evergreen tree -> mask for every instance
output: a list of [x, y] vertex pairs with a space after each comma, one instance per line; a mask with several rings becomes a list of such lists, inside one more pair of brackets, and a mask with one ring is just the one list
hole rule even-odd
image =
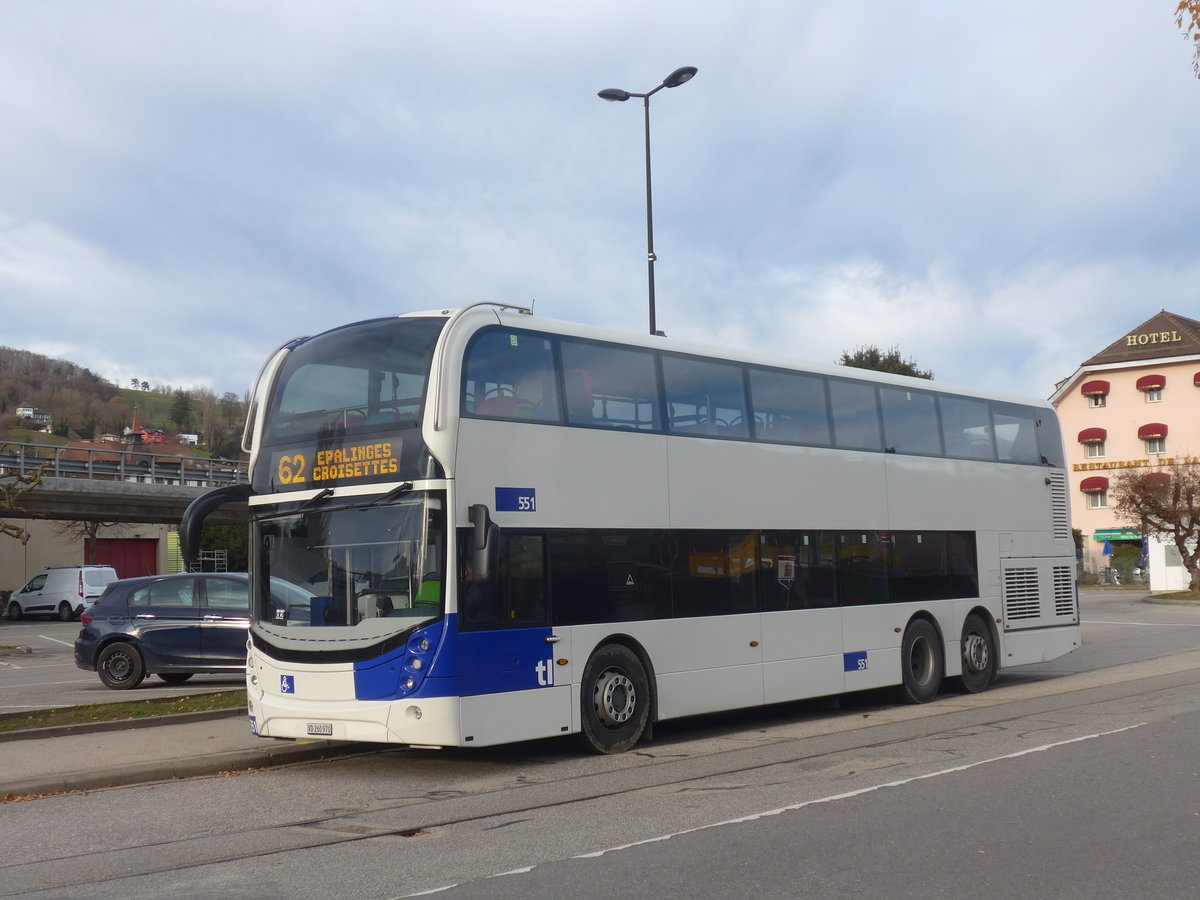
[[853, 352], [844, 351], [838, 362], [841, 365], [927, 379], [933, 379], [933, 372], [921, 370], [914, 359], [904, 359], [896, 346], [884, 351], [873, 345], [866, 345], [855, 348]]

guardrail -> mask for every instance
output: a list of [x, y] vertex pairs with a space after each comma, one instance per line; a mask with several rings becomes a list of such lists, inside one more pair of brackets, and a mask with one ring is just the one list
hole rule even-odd
[[40, 470], [44, 477], [82, 478], [137, 483], [214, 487], [247, 482], [248, 478], [248, 463], [238, 460], [210, 459], [151, 453], [144, 451], [97, 448], [64, 447], [36, 444], [0, 443], [0, 474], [11, 471], [30, 475]]

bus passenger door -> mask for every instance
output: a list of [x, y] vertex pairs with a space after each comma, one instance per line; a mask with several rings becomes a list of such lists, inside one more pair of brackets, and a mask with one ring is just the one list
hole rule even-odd
[[544, 572], [544, 538], [541, 534], [501, 532], [498, 537], [497, 571], [485, 584], [474, 581], [472, 565], [465, 565], [459, 592], [458, 666], [464, 743], [477, 746], [560, 735], [571, 730], [571, 679], [562, 675], [557, 660], [565, 656], [560, 633], [550, 627]]

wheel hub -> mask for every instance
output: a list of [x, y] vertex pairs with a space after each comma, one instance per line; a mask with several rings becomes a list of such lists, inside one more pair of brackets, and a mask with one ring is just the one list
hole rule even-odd
[[974, 672], [985, 672], [990, 664], [988, 643], [979, 634], [971, 634], [963, 641], [963, 657], [964, 665]]
[[631, 717], [636, 707], [636, 693], [632, 681], [623, 673], [615, 671], [607, 671], [598, 679], [594, 697], [594, 703], [597, 715], [601, 722], [610, 726], [622, 725]]

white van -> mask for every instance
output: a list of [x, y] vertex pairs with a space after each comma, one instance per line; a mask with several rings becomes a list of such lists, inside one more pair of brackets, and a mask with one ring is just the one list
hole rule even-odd
[[32, 579], [22, 588], [12, 594], [5, 612], [9, 619], [17, 620], [26, 615], [40, 615], [55, 616], [61, 621], [67, 621], [83, 612], [85, 608], [92, 605], [108, 584], [119, 579], [114, 567], [94, 565], [47, 568]]

